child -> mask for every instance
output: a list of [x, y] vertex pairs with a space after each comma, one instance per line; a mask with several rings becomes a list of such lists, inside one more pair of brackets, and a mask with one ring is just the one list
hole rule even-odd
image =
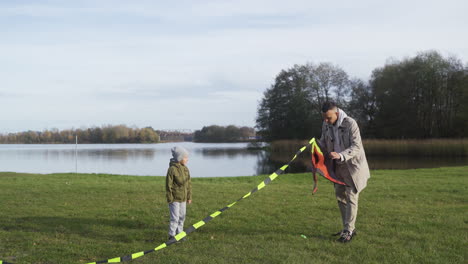
[[183, 231], [183, 227], [186, 214], [186, 203], [191, 204], [192, 200], [191, 195], [191, 180], [189, 171], [186, 165], [188, 161], [188, 151], [182, 147], [175, 147], [171, 149], [173, 158], [170, 160], [170, 164], [166, 178], [166, 191], [167, 201], [169, 204], [170, 215], [169, 234], [169, 240], [174, 239], [174, 236]]

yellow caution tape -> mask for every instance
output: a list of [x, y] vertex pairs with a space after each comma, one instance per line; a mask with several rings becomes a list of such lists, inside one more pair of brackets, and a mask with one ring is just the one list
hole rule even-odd
[[259, 190], [263, 188], [277, 178], [281, 174], [283, 174], [293, 161], [306, 149], [308, 145], [311, 145], [315, 143], [315, 138], [312, 138], [307, 145], [302, 147], [287, 164], [283, 166], [279, 169], [270, 175], [256, 187], [251, 191], [240, 198], [236, 201], [219, 210], [216, 211], [208, 216], [202, 220], [187, 228], [185, 231], [178, 234], [173, 238], [153, 249], [132, 254], [127, 256], [105, 260], [89, 263], [87, 264], [108, 263], [114, 263], [132, 260], [141, 257], [145, 255], [162, 249], [179, 241], [205, 224], [221, 214], [225, 211], [230, 208], [238, 202], [248, 197]]
[[[118, 263], [135, 259], [141, 257], [145, 255], [162, 249], [179, 241], [205, 224], [221, 214], [233, 206], [238, 202], [248, 197], [259, 190], [263, 188], [277, 178], [281, 174], [283, 174], [293, 161], [306, 149], [308, 145], [311, 145], [315, 143], [315, 138], [312, 138], [307, 145], [302, 147], [287, 164], [283, 166], [279, 169], [270, 175], [256, 187], [248, 193], [240, 198], [236, 201], [219, 210], [218, 210], [206, 217], [202, 220], [189, 227], [182, 232], [178, 234], [173, 238], [153, 249], [146, 251], [137, 252], [130, 255], [94, 262], [88, 263], [88, 264], [111, 263]], [[11, 263], [5, 262], [0, 260], [0, 264], [13, 264]]]

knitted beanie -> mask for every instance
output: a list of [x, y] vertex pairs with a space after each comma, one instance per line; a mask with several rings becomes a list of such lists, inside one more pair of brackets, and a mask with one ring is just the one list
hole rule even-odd
[[188, 152], [185, 148], [178, 146], [174, 147], [171, 150], [173, 158], [177, 161], [180, 162], [183, 158], [188, 157], [189, 153]]

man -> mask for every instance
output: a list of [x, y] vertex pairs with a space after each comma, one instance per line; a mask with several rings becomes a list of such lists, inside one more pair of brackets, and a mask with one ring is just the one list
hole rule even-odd
[[352, 240], [356, 233], [355, 226], [358, 208], [358, 201], [359, 193], [366, 187], [368, 178], [370, 178], [370, 173], [361, 139], [359, 128], [355, 120], [350, 117], [333, 102], [325, 102], [322, 107], [323, 123], [320, 143], [323, 153], [327, 153], [326, 158], [333, 160], [333, 168], [336, 178], [345, 183], [347, 186], [335, 184], [335, 192], [342, 219], [343, 230], [335, 235], [340, 235], [337, 241], [346, 243]]

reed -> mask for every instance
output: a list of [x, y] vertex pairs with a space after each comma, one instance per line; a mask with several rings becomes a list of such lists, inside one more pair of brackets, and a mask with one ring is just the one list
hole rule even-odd
[[289, 154], [297, 152], [301, 147], [309, 143], [308, 142], [307, 140], [278, 140], [270, 143], [269, 148], [270, 152], [273, 153], [287, 153]]
[[[442, 139], [412, 140], [392, 140], [368, 139], [362, 141], [367, 155], [374, 156], [407, 156], [430, 157], [468, 157], [468, 139]], [[270, 149], [271, 153], [290, 153], [294, 152], [303, 145], [307, 144], [307, 140], [279, 140], [270, 143]]]
[[468, 139], [429, 139], [425, 140], [364, 140], [363, 144], [367, 154], [373, 156], [401, 156], [446, 157], [464, 157], [468, 156]]

